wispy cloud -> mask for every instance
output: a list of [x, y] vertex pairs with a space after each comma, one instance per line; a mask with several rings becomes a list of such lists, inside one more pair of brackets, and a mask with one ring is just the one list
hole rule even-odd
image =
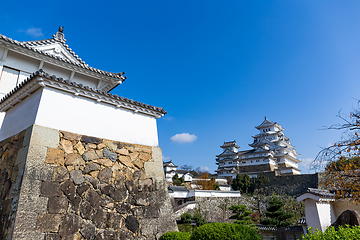
[[162, 156], [162, 160], [165, 161], [172, 159], [170, 158], [172, 157], [165, 157], [163, 154]]
[[210, 172], [210, 169], [208, 167], [200, 166], [198, 169], [201, 171], [206, 172]]
[[182, 144], [183, 143], [190, 143], [196, 140], [197, 140], [197, 136], [193, 134], [185, 133], [180, 133], [182, 134], [177, 134], [171, 137], [170, 139], [174, 142]]
[[303, 162], [299, 163], [299, 167], [303, 169], [309, 170], [310, 168], [310, 164], [315, 160], [312, 158], [307, 158], [303, 159], [298, 159], [302, 161]]
[[167, 121], [171, 121], [174, 120], [174, 117], [168, 116], [167, 115], [162, 118], [162, 119]]
[[33, 37], [42, 37], [45, 35], [42, 33], [42, 29], [41, 28], [37, 28], [31, 27], [25, 30], [20, 29], [19, 32], [24, 32], [28, 35], [32, 36]]

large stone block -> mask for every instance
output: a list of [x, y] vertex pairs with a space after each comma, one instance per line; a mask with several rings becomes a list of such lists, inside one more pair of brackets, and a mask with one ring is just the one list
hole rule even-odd
[[60, 214], [45, 214], [43, 215], [39, 215], [37, 219], [36, 228], [37, 231], [44, 232], [58, 232], [60, 224], [61, 224], [62, 218]]
[[37, 145], [47, 147], [56, 148], [58, 147], [60, 138], [59, 139], [59, 134], [58, 130], [53, 129], [44, 127], [37, 125], [33, 125], [31, 139], [31, 145]]
[[54, 148], [48, 148], [47, 151], [46, 160], [45, 162], [49, 164], [53, 164], [61, 166], [64, 165], [65, 159], [64, 151], [60, 149]]

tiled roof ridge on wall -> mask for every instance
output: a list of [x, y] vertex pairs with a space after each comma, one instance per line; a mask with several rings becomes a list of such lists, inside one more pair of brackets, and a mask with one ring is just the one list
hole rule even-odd
[[47, 74], [44, 70], [40, 69], [39, 70], [30, 75], [26, 80], [21, 83], [8, 93], [0, 100], [0, 105], [13, 95], [24, 86], [30, 82], [35, 78], [39, 76], [40, 77], [44, 77], [50, 79], [73, 86], [77, 87], [99, 94], [124, 102], [155, 111], [162, 114], [166, 114], [167, 112], [162, 108], [153, 106], [136, 101], [116, 95], [100, 90], [91, 88], [91, 87], [68, 80], [64, 80], [62, 77], [58, 78], [54, 75]]
[[[74, 62], [67, 59], [61, 58], [45, 52], [34, 48], [26, 42], [20, 42], [16, 40], [14, 40], [1, 34], [0, 35], [0, 39], [6, 40], [5, 41], [16, 45], [27, 49], [37, 53], [39, 53], [48, 57], [54, 58], [54, 59], [83, 68], [99, 74], [114, 78], [121, 79], [123, 81], [127, 78], [124, 76], [125, 72], [119, 73], [113, 73], [105, 71], [91, 67], [82, 60], [81, 59], [77, 57], [81, 63]], [[66, 44], [62, 44], [64, 45], [68, 46]], [[69, 49], [71, 48], [66, 47]], [[47, 40], [52, 40], [50, 39], [49, 39]]]
[[21, 42], [31, 46], [41, 46], [54, 43], [59, 43], [67, 49], [71, 54], [71, 55], [83, 64], [87, 65], [88, 67], [88, 64], [87, 64], [77, 55], [75, 53], [68, 45], [60, 41], [58, 41], [54, 39], [45, 39], [43, 40], [27, 41]]

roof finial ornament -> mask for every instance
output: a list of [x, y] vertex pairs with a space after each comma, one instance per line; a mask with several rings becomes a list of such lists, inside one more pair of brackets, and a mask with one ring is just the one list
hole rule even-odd
[[265, 120], [267, 120], [267, 117], [265, 115]]
[[62, 43], [65, 43], [66, 41], [65, 37], [64, 39], [64, 35], [63, 33], [64, 27], [59, 26], [58, 32], [54, 35], [53, 34], [53, 39]]

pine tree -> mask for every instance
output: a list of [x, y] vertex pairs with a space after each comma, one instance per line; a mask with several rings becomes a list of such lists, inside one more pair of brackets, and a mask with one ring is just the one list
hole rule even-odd
[[265, 220], [263, 220], [259, 223], [266, 225], [270, 225], [278, 227], [282, 227], [291, 225], [291, 223], [288, 219], [293, 217], [294, 215], [291, 213], [287, 213], [283, 210], [284, 202], [279, 199], [280, 198], [274, 197], [269, 201], [269, 206], [265, 212]]
[[172, 177], [173, 183], [173, 184], [177, 186], [181, 186], [184, 182], [184, 178], [182, 177], [179, 178], [177, 173]]
[[230, 218], [231, 219], [236, 219], [234, 223], [244, 225], [257, 229], [257, 228], [252, 219], [250, 215], [254, 213], [253, 211], [247, 210], [245, 205], [233, 205], [228, 209], [232, 210], [233, 214]]

